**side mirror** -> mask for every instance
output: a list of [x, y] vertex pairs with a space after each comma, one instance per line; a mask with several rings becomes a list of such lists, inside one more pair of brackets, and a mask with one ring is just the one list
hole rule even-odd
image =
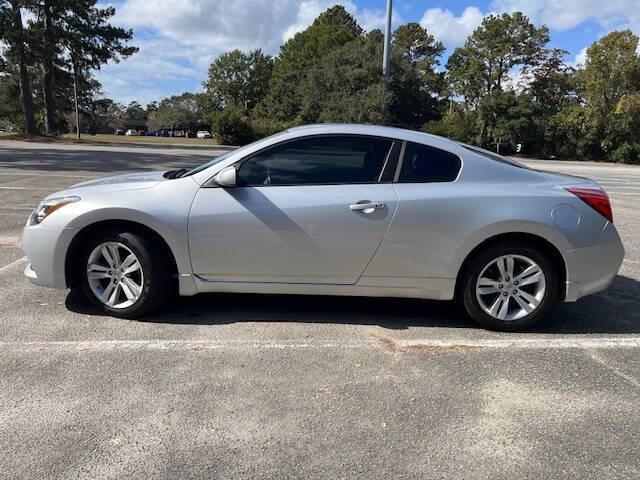
[[222, 187], [235, 187], [237, 184], [236, 174], [236, 170], [235, 166], [230, 166], [225, 168], [215, 175], [214, 180], [216, 184]]

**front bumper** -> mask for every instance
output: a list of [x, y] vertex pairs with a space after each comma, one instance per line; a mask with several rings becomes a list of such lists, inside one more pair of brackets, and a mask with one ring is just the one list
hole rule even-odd
[[573, 302], [582, 297], [605, 290], [612, 282], [621, 266], [624, 258], [624, 248], [615, 226], [611, 223], [607, 223], [600, 235], [598, 242], [590, 247], [567, 251], [564, 254], [567, 270], [567, 285], [565, 301]]
[[76, 232], [72, 229], [47, 228], [41, 225], [26, 226], [22, 233], [21, 248], [29, 259], [29, 263], [25, 269], [24, 274], [34, 284], [47, 287], [63, 289], [67, 288], [65, 272], [66, 252]]

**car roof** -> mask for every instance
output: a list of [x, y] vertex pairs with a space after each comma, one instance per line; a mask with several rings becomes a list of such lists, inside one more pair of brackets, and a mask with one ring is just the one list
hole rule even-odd
[[313, 124], [290, 128], [286, 131], [295, 136], [329, 134], [352, 134], [377, 136], [393, 138], [431, 145], [455, 151], [459, 149], [459, 145], [455, 142], [446, 138], [422, 132], [394, 127], [364, 124], [336, 123], [325, 123], [323, 124]]

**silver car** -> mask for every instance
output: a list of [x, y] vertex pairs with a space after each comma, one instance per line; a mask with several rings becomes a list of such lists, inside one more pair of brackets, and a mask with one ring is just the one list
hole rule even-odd
[[59, 288], [81, 287], [90, 300], [106, 314], [128, 318], [140, 316], [157, 307], [175, 291], [184, 297], [203, 292], [232, 292], [399, 297], [460, 301], [469, 315], [484, 327], [502, 330], [522, 329], [543, 318], [558, 301], [571, 302], [609, 287], [622, 263], [624, 250], [614, 224], [608, 196], [594, 181], [578, 177], [541, 172], [478, 148], [418, 132], [376, 126], [327, 124], [294, 128], [227, 153], [193, 170], [130, 174], [84, 182], [47, 197], [31, 215], [23, 233], [22, 246], [30, 260], [24, 274], [37, 285]]

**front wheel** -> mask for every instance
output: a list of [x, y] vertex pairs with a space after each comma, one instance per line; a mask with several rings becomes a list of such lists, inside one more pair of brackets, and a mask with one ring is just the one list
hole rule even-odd
[[108, 315], [125, 318], [133, 318], [138, 317], [158, 307], [168, 295], [171, 283], [170, 271], [156, 248], [144, 237], [134, 233], [113, 231], [93, 237], [85, 247], [80, 265], [82, 265], [81, 279], [84, 292], [91, 302]]
[[481, 325], [492, 330], [507, 331], [515, 331], [529, 327], [543, 318], [558, 301], [560, 288], [558, 271], [552, 259], [546, 252], [531, 247], [506, 243], [487, 248], [472, 260], [464, 280], [463, 301], [465, 309], [470, 316]]

